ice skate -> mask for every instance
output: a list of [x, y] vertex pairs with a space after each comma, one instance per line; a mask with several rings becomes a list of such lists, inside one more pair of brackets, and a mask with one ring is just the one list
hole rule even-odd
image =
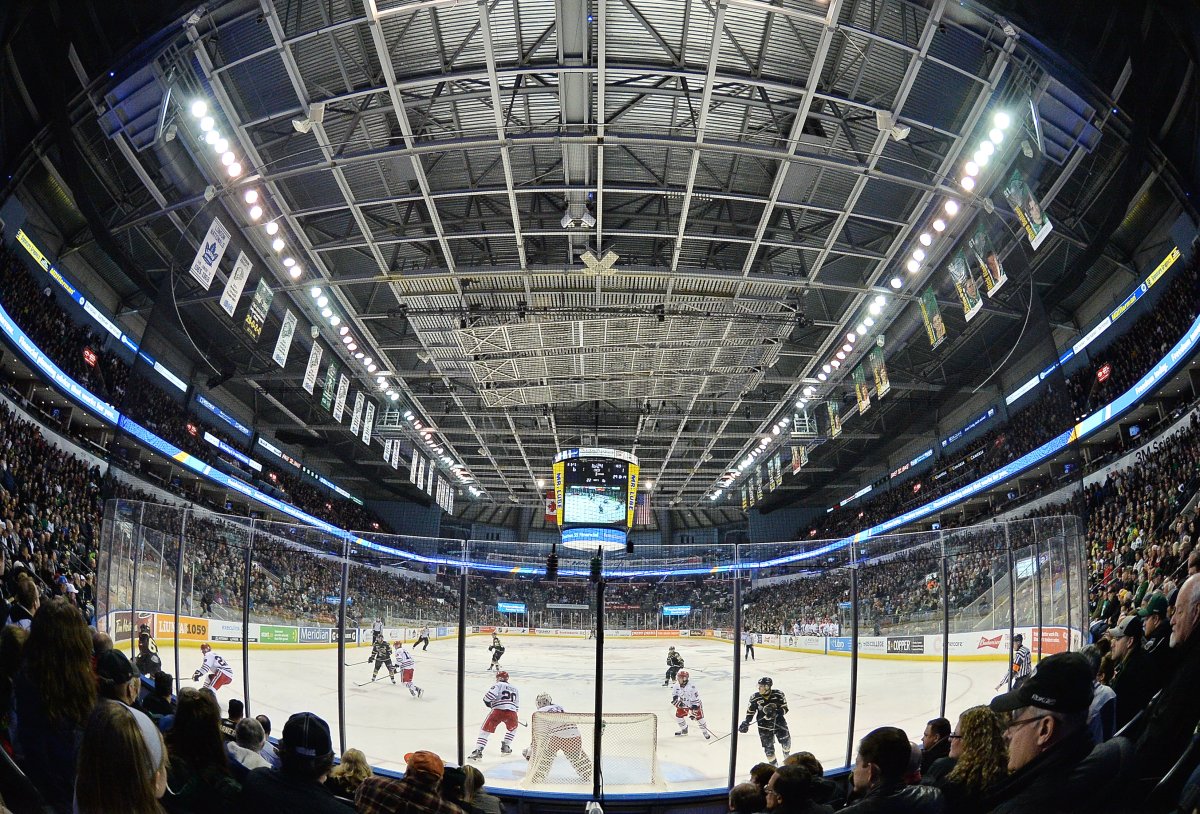
[[683, 727], [683, 728], [676, 731], [675, 736], [684, 736], [688, 735], [689, 730], [687, 726]]
[[482, 749], [477, 748], [468, 755], [468, 759], [477, 761], [482, 759], [483, 754]]
[[511, 754], [513, 750], [512, 749], [508, 742], [503, 742], [501, 745], [501, 754]]

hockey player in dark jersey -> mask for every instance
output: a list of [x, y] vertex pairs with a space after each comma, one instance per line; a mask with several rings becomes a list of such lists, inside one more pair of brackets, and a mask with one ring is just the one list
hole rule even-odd
[[662, 686], [666, 687], [671, 683], [676, 680], [676, 676], [679, 670], [684, 667], [684, 660], [674, 647], [670, 645], [666, 660], [667, 668], [664, 681]]
[[392, 654], [391, 646], [380, 633], [375, 636], [369, 660], [374, 663], [374, 667], [371, 680], [375, 681], [381, 666], [386, 666], [393, 684], [396, 684], [396, 670], [391, 658]]
[[490, 665], [488, 669], [494, 671], [499, 669], [499, 662], [505, 651], [505, 647], [501, 643], [498, 636], [493, 635], [492, 642], [488, 649], [492, 653]]
[[789, 711], [784, 693], [773, 688], [773, 680], [769, 677], [764, 677], [759, 680], [757, 692], [751, 695], [746, 713], [745, 719], [739, 726], [739, 732], [746, 733], [752, 720], [757, 718], [758, 732], [768, 763], [773, 766], [777, 765], [774, 742], [778, 738], [785, 759], [789, 756], [791, 743], [790, 732], [784, 715]]

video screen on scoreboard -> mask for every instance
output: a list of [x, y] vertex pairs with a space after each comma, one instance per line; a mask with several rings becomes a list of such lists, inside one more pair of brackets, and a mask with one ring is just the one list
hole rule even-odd
[[564, 472], [563, 525], [625, 526], [627, 519], [627, 501], [629, 480], [628, 463], [622, 460], [604, 459], [573, 458], [565, 461]]

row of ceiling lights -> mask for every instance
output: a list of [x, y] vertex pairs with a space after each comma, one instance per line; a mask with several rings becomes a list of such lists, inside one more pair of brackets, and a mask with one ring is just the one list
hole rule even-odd
[[[1011, 117], [1003, 110], [994, 114], [988, 138], [982, 141], [970, 160], [965, 162], [958, 185], [969, 194], [976, 188], [978, 176], [1002, 143], [1011, 124]], [[825, 382], [846, 362], [858, 339], [864, 337], [888, 304], [886, 294], [878, 294], [869, 303], [866, 313], [853, 331], [847, 334], [845, 344], [821, 367], [816, 376], [819, 382]], [[930, 224], [931, 230], [921, 231], [906, 267], [910, 275], [919, 273], [936, 236], [946, 231], [949, 220], [954, 218], [960, 210], [960, 204], [955, 199], [947, 197], [939, 214]], [[727, 472], [718, 483], [718, 488], [710, 494], [710, 500], [716, 501], [722, 497], [725, 488], [729, 486], [755, 462], [759, 456], [766, 452], [773, 436], [779, 436], [790, 420], [784, 416], [772, 429], [772, 434], [763, 436], [759, 443], [736, 468], [736, 472]], [[816, 393], [815, 385], [806, 385], [797, 403], [801, 406], [807, 405]], [[894, 275], [888, 284], [897, 291], [903, 287], [903, 279]]]
[[[375, 360], [360, 348], [349, 327], [333, 309], [329, 295], [319, 286], [313, 285], [308, 291], [320, 314], [337, 333], [349, 354], [362, 364], [368, 374], [376, 374], [379, 368]], [[194, 100], [190, 107], [191, 114], [197, 120], [205, 142], [213, 147], [231, 179], [240, 178], [243, 169], [227, 140], [220, 134], [204, 100]], [[286, 253], [287, 246], [276, 218], [266, 222], [264, 229], [271, 241], [272, 250], [283, 256], [281, 262], [292, 280], [300, 280], [303, 271], [295, 259]], [[428, 430], [420, 432], [425, 425], [414, 417], [411, 411], [404, 414], [414, 425], [425, 444], [438, 454], [459, 480], [465, 483], [473, 481], [465, 466], [453, 461], [440, 443], [432, 441], [432, 434]], [[246, 213], [251, 222], [259, 222], [264, 214], [263, 201], [257, 189], [250, 188], [244, 192], [243, 199], [247, 207]], [[375, 377], [376, 386], [392, 402], [398, 401], [401, 395], [384, 374]], [[481, 493], [472, 486], [471, 493], [477, 496]]]
[[[433, 426], [419, 418], [412, 410], [406, 410], [403, 414], [403, 418], [408, 421], [413, 430], [425, 445], [430, 456], [437, 456], [441, 463], [445, 464], [461, 484], [473, 484], [475, 479], [466, 466], [460, 463], [455, 462], [453, 458], [446, 454], [444, 443], [435, 436]], [[478, 497], [483, 492], [473, 485], [469, 485], [468, 490], [472, 495]]]

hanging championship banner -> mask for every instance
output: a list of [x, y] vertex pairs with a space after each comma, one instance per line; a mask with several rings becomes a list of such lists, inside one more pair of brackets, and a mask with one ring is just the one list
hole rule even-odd
[[774, 461], [775, 470], [776, 474], [777, 486], [782, 486], [783, 478], [783, 461], [781, 452], [777, 452]]
[[290, 351], [290, 347], [297, 323], [297, 317], [289, 308], [285, 313], [272, 358], [281, 367], [285, 367], [287, 358]]
[[373, 424], [375, 416], [375, 405], [373, 401], [367, 401], [363, 423], [362, 439], [365, 444], [370, 445], [373, 429]]
[[384, 451], [383, 454], [383, 460], [389, 464], [391, 463], [393, 442], [391, 439], [385, 439], [383, 446]]
[[269, 313], [274, 294], [265, 279], [260, 278], [251, 302], [249, 310], [243, 324], [244, 329], [256, 342], [260, 337]]
[[985, 228], [981, 224], [968, 241], [968, 248], [972, 255], [984, 281], [986, 294], [990, 297], [994, 295], [1007, 279], [1000, 259]]
[[190, 269], [190, 273], [200, 284], [205, 291], [209, 289], [214, 278], [216, 271], [230, 240], [230, 233], [224, 226], [219, 219], [214, 217], [205, 237], [198, 249]]
[[1003, 190], [1003, 195], [1024, 228], [1032, 248], [1037, 250], [1053, 228], [1051, 223], [1019, 171], [1014, 171], [1008, 183]]
[[827, 406], [830, 422], [830, 438], [836, 438], [841, 434], [842, 430], [840, 415], [840, 405], [836, 399], [831, 399], [827, 401]]
[[398, 439], [394, 442], [392, 452], [392, 459], [391, 464], [394, 469], [398, 469], [401, 458], [401, 445]]
[[327, 412], [332, 410], [334, 396], [334, 392], [337, 380], [338, 365], [335, 361], [331, 361], [327, 370], [325, 382], [321, 400], [321, 407]]
[[427, 470], [427, 482], [424, 490], [431, 496], [433, 496], [434, 478], [436, 470], [435, 463], [431, 458]]
[[921, 296], [920, 307], [931, 348], [937, 348], [945, 338], [946, 334], [945, 325], [938, 306], [935, 293], [932, 287], [928, 287]]
[[767, 492], [774, 491], [775, 485], [774, 469], [770, 458], [768, 458], [764, 465], [765, 474], [764, 478], [765, 490]]
[[861, 415], [870, 409], [870, 390], [866, 382], [866, 377], [863, 365], [861, 363], [853, 370], [852, 375], [859, 414]]
[[357, 392], [352, 413], [350, 429], [352, 435], [357, 436], [360, 430], [362, 414], [365, 403], [364, 393], [361, 390]]
[[333, 415], [336, 421], [341, 421], [344, 413], [350, 384], [349, 377], [342, 373], [339, 380]]
[[793, 475], [798, 474], [803, 467], [807, 462], [808, 458], [807, 453], [807, 447], [791, 447], [792, 459], [791, 467]]
[[745, 484], [741, 488], [741, 505], [743, 511], [747, 511], [749, 507], [748, 490]]
[[756, 502], [761, 502], [763, 499], [763, 486], [761, 473], [756, 466], [754, 476], [754, 480], [755, 498]]
[[417, 483], [418, 470], [420, 465], [420, 454], [414, 450], [410, 465], [410, 483]]
[[310, 350], [310, 354], [302, 384], [303, 389], [310, 394], [313, 394], [316, 381], [318, 374], [319, 366], [323, 352], [321, 347], [315, 340]]
[[232, 318], [237, 306], [252, 268], [252, 262], [244, 252], [240, 252], [224, 288], [220, 301], [220, 306]]
[[882, 348], [875, 346], [868, 355], [868, 360], [872, 371], [877, 397], [881, 397], [890, 391], [890, 381]]
[[968, 322], [979, 313], [982, 307], [982, 298], [964, 253], [960, 250], [953, 255], [948, 266], [949, 272], [963, 307], [966, 320]]

